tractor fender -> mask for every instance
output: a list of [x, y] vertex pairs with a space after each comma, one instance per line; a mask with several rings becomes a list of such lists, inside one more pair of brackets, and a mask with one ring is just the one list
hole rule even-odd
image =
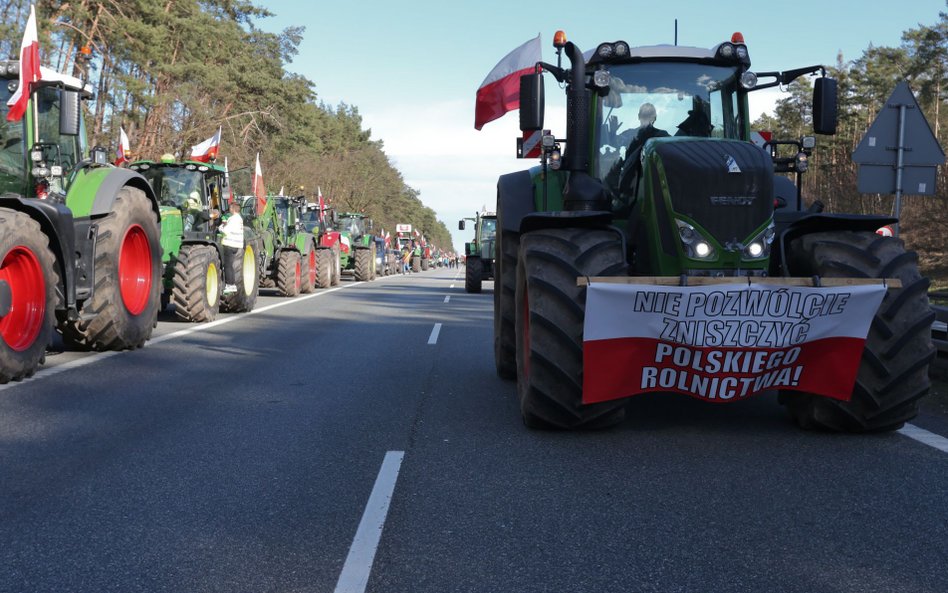
[[534, 190], [532, 177], [529, 171], [521, 171], [499, 176], [497, 187], [497, 205], [498, 221], [503, 231], [519, 232], [521, 222], [526, 215], [535, 211], [534, 198]]
[[830, 231], [870, 231], [874, 232], [882, 226], [899, 222], [897, 218], [886, 216], [850, 214], [820, 213], [813, 213], [777, 210], [774, 216], [775, 225], [777, 230], [777, 262], [772, 257], [771, 266], [771, 275], [789, 275], [783, 264], [786, 260], [786, 250], [791, 241], [807, 234]]
[[94, 199], [88, 212], [89, 216], [107, 215], [111, 211], [116, 196], [123, 186], [130, 186], [142, 190], [150, 201], [156, 220], [160, 221], [159, 204], [152, 188], [145, 178], [139, 173], [129, 169], [110, 167], [95, 170], [105, 172], [96, 190]]
[[59, 303], [68, 310], [76, 308], [76, 272], [71, 255], [76, 252], [75, 226], [71, 210], [60, 202], [24, 198], [15, 194], [5, 194], [0, 197], [0, 206], [21, 212], [29, 216], [39, 224], [43, 232], [48, 238], [50, 248], [53, 253], [60, 283], [56, 290], [63, 297]]

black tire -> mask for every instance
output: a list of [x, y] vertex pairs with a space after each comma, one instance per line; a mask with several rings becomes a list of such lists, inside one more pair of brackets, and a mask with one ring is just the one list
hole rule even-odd
[[422, 261], [420, 256], [416, 255], [411, 255], [411, 271], [417, 273], [421, 271]]
[[374, 259], [369, 249], [361, 248], [357, 248], [355, 251], [354, 279], [357, 281], [371, 281], [371, 269]]
[[334, 269], [333, 258], [333, 252], [329, 249], [319, 249], [317, 252], [317, 288], [328, 288], [332, 285], [332, 281]]
[[[149, 339], [156, 324], [162, 286], [161, 277], [161, 259], [162, 251], [157, 218], [146, 195], [142, 190], [127, 186], [118, 191], [111, 213], [97, 221], [97, 235], [95, 251], [94, 290], [92, 296], [80, 304], [78, 321], [63, 321], [59, 328], [66, 342], [79, 347], [97, 350], [118, 350], [139, 348]], [[140, 249], [148, 253], [141, 258], [150, 262], [150, 268], [143, 262], [140, 278], [147, 291], [139, 303], [131, 309], [123, 296], [119, 270], [120, 251], [136, 236], [141, 239]]]
[[849, 402], [786, 390], [780, 394], [780, 401], [801, 428], [851, 432], [875, 432], [896, 430], [917, 415], [919, 402], [930, 390], [928, 366], [937, 353], [932, 344], [930, 327], [936, 316], [929, 305], [927, 290], [930, 282], [919, 274], [916, 252], [906, 251], [900, 239], [880, 236], [871, 232], [838, 231], [809, 234], [790, 242], [787, 258], [791, 274], [798, 276], [881, 278], [899, 278], [903, 288], [888, 290], [873, 320], [865, 345], [852, 396]]
[[377, 265], [377, 253], [375, 244], [373, 243], [370, 248], [371, 253], [370, 274], [369, 280], [373, 281], [377, 278], [379, 273]]
[[302, 266], [300, 254], [295, 251], [284, 250], [279, 253], [276, 287], [282, 296], [290, 297], [294, 297], [298, 295], [300, 291], [302, 280]]
[[581, 229], [550, 229], [528, 232], [521, 237], [517, 269], [516, 306], [517, 369], [518, 393], [523, 421], [529, 428], [596, 429], [614, 425], [624, 419], [625, 399], [587, 405], [582, 404], [583, 364], [583, 333], [586, 287], [576, 286], [576, 277], [624, 275], [627, 269], [619, 236], [613, 231]]
[[311, 244], [308, 252], [302, 256], [303, 269], [302, 270], [303, 274], [301, 284], [301, 293], [310, 293], [314, 292], [317, 286], [318, 278], [318, 268], [317, 255], [315, 246]]
[[469, 293], [480, 293], [482, 289], [483, 263], [480, 257], [474, 256], [468, 256], [465, 272], [465, 290]]
[[10, 298], [11, 307], [6, 316], [0, 319], [0, 383], [19, 380], [33, 375], [39, 365], [43, 363], [46, 349], [50, 342], [52, 329], [55, 324], [56, 288], [58, 281], [55, 265], [55, 258], [49, 247], [48, 237], [42, 232], [38, 223], [24, 213], [0, 207], [0, 278], [7, 284], [6, 291]]
[[216, 318], [221, 306], [221, 296], [222, 270], [220, 257], [215, 247], [204, 245], [183, 245], [175, 257], [173, 284], [171, 299], [175, 315], [184, 321], [197, 322], [205, 322], [212, 321]]
[[333, 254], [332, 258], [333, 264], [333, 271], [332, 275], [331, 286], [338, 286], [341, 281], [341, 258], [338, 249], [333, 249]]
[[430, 266], [430, 262], [428, 258], [422, 258], [421, 261], [421, 269], [422, 271], [426, 271], [428, 270]]
[[517, 259], [519, 255], [519, 234], [512, 232], [503, 232], [500, 243], [502, 252], [495, 262], [494, 309], [494, 353], [496, 372], [502, 379], [517, 380], [515, 315], [514, 306], [517, 277], [516, 275]]
[[259, 256], [261, 248], [260, 242], [255, 240], [246, 243], [242, 258], [236, 258], [234, 274], [236, 280], [237, 292], [223, 297], [222, 302], [222, 309], [227, 312], [251, 312], [254, 308], [259, 294], [260, 274]]

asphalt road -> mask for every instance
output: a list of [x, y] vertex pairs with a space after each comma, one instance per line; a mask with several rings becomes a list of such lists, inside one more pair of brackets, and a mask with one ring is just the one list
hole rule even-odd
[[[530, 432], [521, 425], [513, 384], [496, 378], [492, 361], [491, 282], [480, 295], [467, 295], [455, 269], [344, 285], [291, 300], [265, 295], [252, 315], [224, 316], [215, 324], [189, 325], [163, 316], [152, 342], [139, 351], [107, 355], [71, 352], [51, 356], [36, 378], [0, 389], [0, 591], [5, 592], [543, 592], [938, 592], [948, 589], [948, 453], [899, 434], [858, 436], [803, 432], [793, 427], [769, 395], [720, 407], [677, 396], [642, 396], [629, 401], [629, 420], [614, 430], [586, 433]], [[946, 437], [948, 412], [935, 397], [914, 424]]]

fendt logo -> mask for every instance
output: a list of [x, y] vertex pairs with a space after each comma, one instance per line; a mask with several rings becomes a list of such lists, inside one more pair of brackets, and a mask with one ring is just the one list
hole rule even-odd
[[742, 172], [735, 159], [730, 155], [725, 154], [725, 166], [727, 167], [728, 173], [740, 173]]
[[712, 205], [719, 206], [748, 206], [752, 205], [757, 196], [710, 196], [709, 199]]

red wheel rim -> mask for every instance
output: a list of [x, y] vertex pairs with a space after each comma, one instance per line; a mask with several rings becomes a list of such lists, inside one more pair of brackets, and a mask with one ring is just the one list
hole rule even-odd
[[8, 346], [19, 353], [31, 347], [39, 335], [44, 323], [46, 310], [46, 285], [43, 270], [37, 257], [31, 250], [23, 246], [16, 246], [7, 253], [0, 265], [0, 279], [8, 283], [11, 293], [11, 305], [8, 314], [0, 320], [0, 335]]
[[317, 275], [317, 265], [316, 252], [311, 250], [309, 256], [309, 286], [315, 286]]
[[152, 277], [152, 254], [147, 235], [141, 225], [132, 225], [126, 232], [121, 245], [118, 264], [120, 292], [124, 306], [133, 315], [138, 315], [146, 308], [151, 293]]
[[302, 270], [301, 264], [298, 260], [296, 264], [295, 283], [295, 288], [297, 293], [299, 292], [301, 285], [302, 278], [302, 274], [301, 270]]

